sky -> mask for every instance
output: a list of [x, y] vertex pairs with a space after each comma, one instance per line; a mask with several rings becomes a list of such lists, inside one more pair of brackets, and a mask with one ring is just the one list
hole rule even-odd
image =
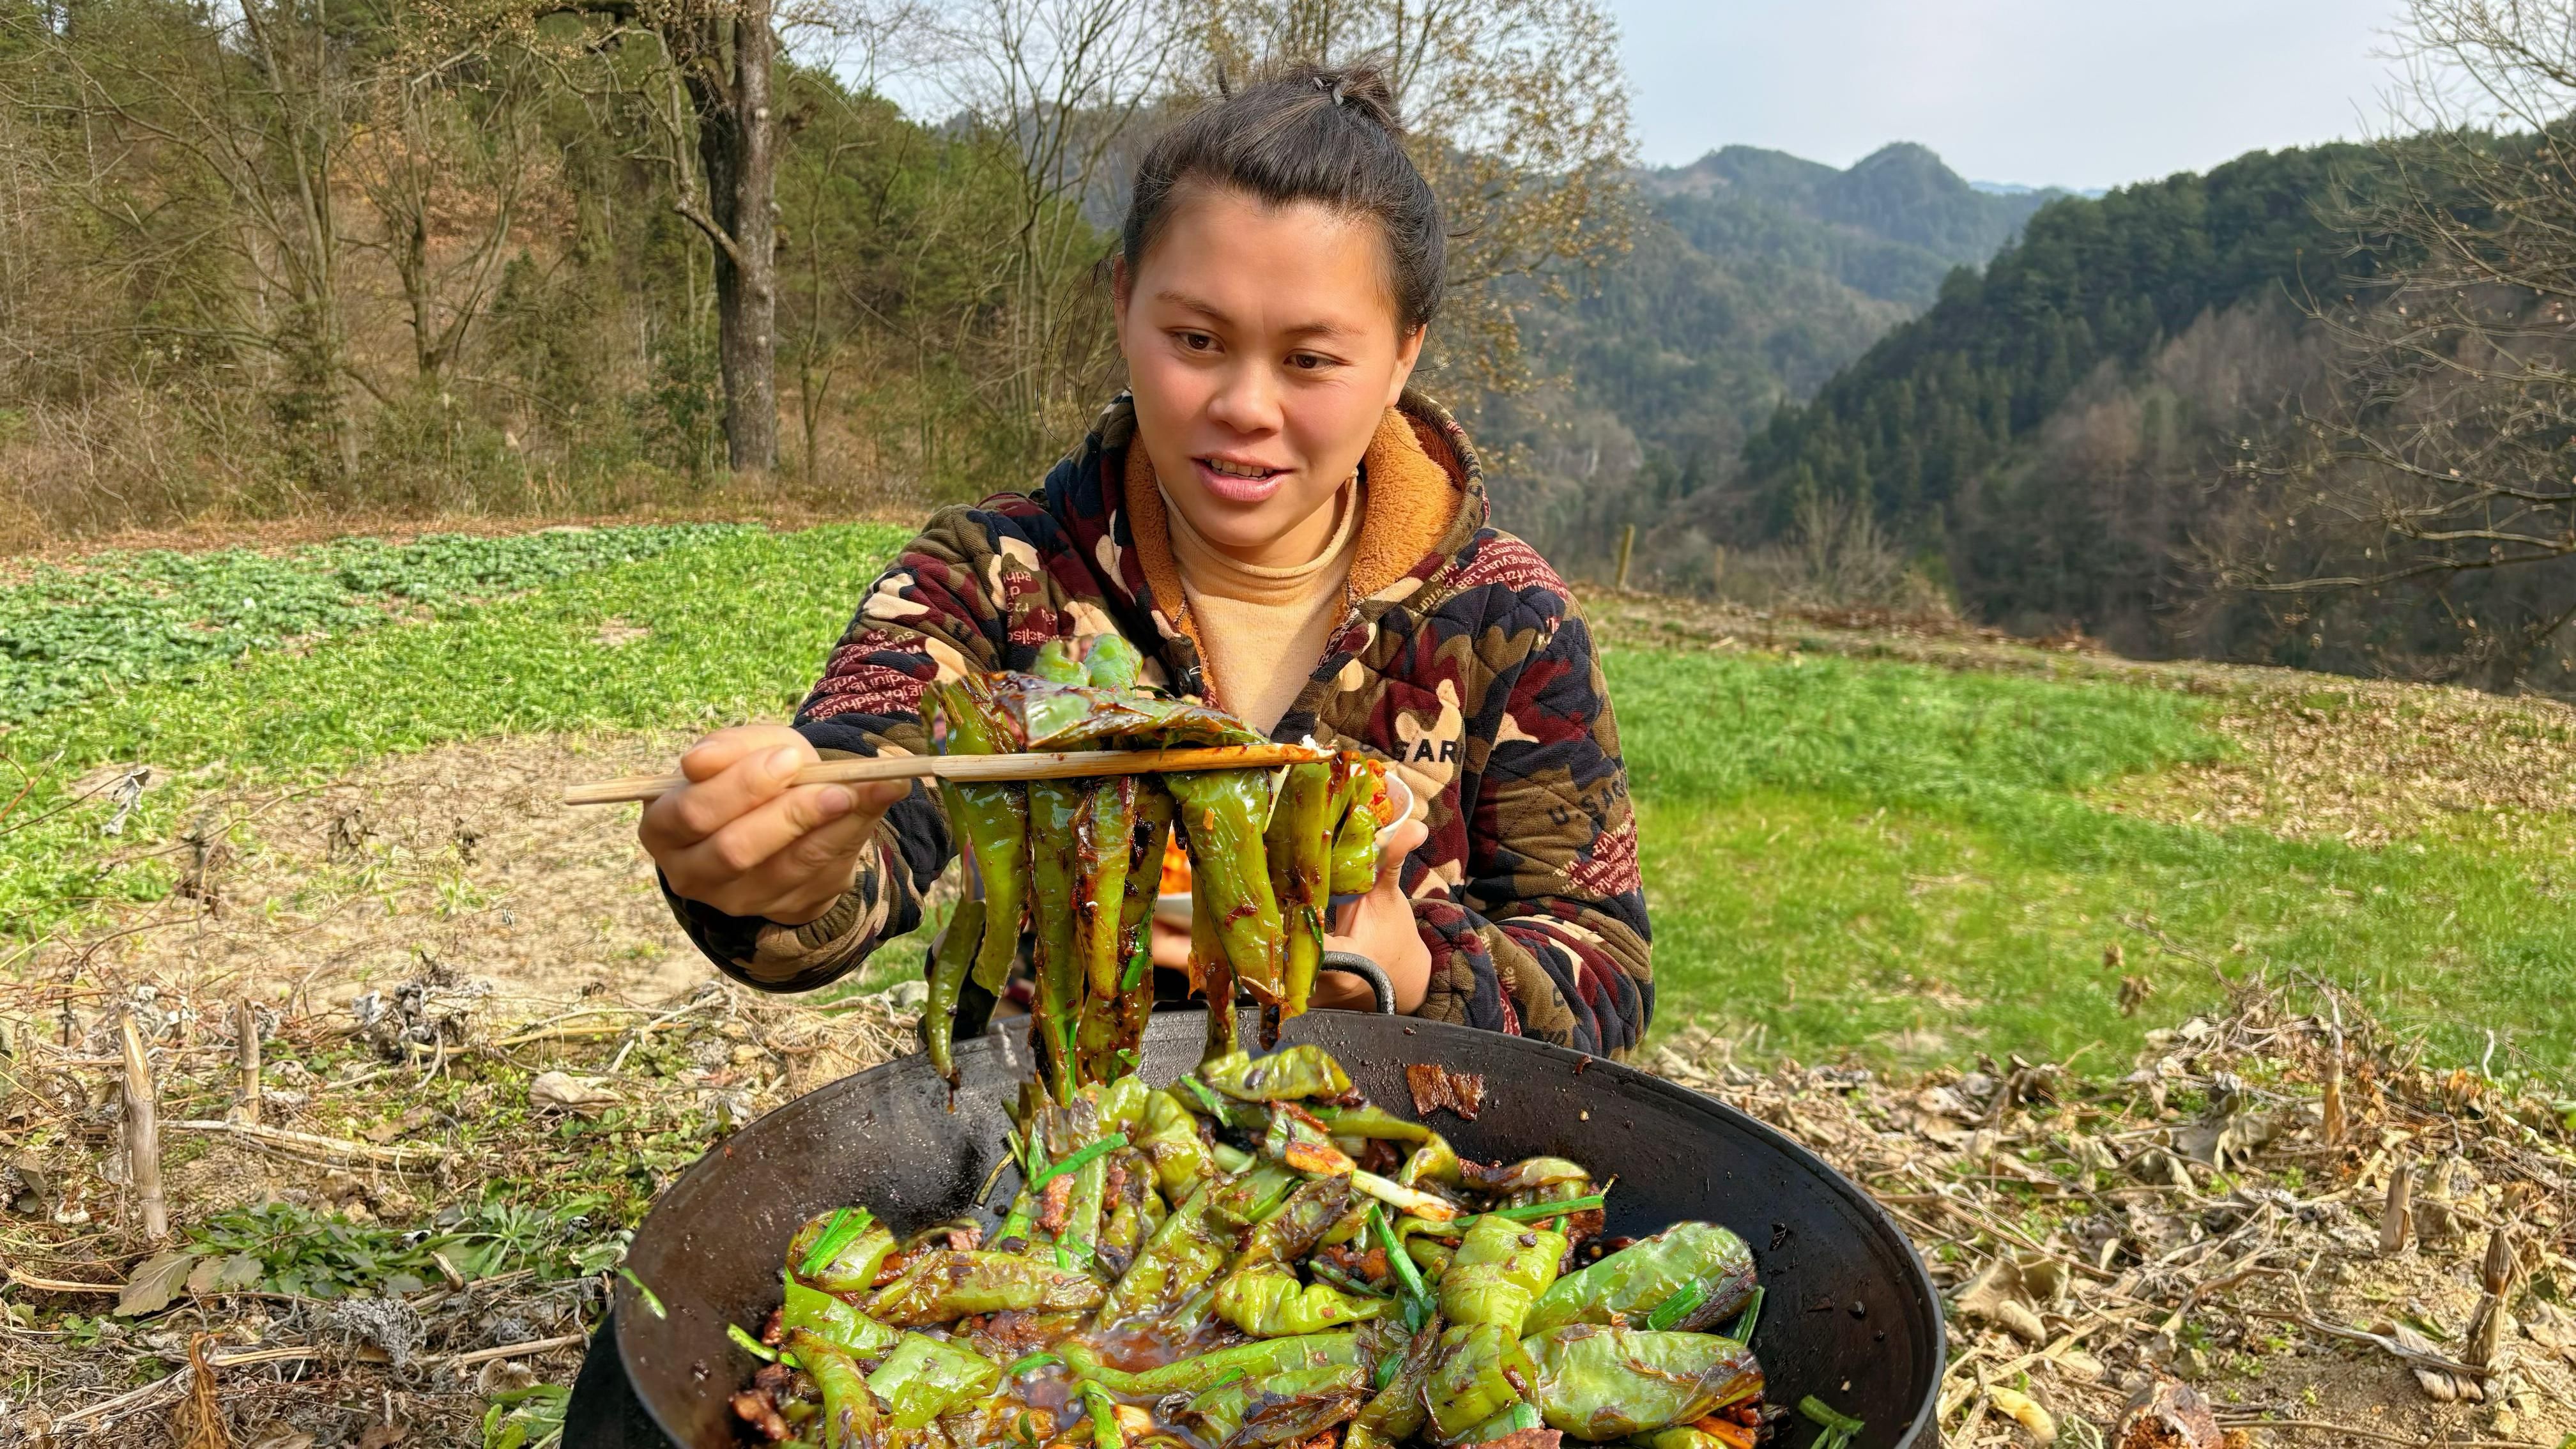
[[2395, 75], [2386, 54], [2399, 0], [1832, 0], [1609, 0], [1621, 26], [1641, 151], [1651, 165], [1683, 164], [1723, 144], [1755, 144], [1843, 167], [1895, 139], [1923, 143], [1971, 180], [2094, 189], [2210, 166], [2244, 152], [2360, 136], [2384, 129]]

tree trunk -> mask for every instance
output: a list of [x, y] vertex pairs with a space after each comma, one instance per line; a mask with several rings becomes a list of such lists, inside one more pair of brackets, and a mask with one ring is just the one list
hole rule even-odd
[[771, 0], [740, 0], [732, 15], [730, 96], [697, 95], [700, 151], [712, 219], [732, 243], [715, 247], [714, 263], [719, 326], [719, 359], [726, 396], [725, 425], [730, 466], [737, 472], [773, 470], [779, 457], [775, 358], [776, 273], [775, 136], [771, 92], [777, 42], [771, 26]]

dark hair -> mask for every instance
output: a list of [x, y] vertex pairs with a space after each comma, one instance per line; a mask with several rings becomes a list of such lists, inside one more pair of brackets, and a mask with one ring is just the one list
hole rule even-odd
[[1394, 98], [1383, 71], [1366, 64], [1338, 70], [1297, 64], [1241, 89], [1179, 121], [1154, 142], [1138, 169], [1123, 229], [1122, 256], [1131, 279], [1165, 224], [1177, 191], [1190, 182], [1240, 189], [1271, 205], [1310, 201], [1375, 219], [1384, 238], [1399, 330], [1407, 334], [1432, 320], [1442, 297], [1446, 239], [1438, 199], [1405, 153]]

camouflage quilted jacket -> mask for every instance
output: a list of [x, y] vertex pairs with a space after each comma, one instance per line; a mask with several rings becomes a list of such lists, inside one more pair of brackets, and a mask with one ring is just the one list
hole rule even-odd
[[[1411, 393], [1387, 414], [1361, 468], [1367, 501], [1344, 619], [1274, 736], [1362, 750], [1388, 760], [1412, 787], [1432, 833], [1401, 870], [1434, 970], [1421, 1015], [1617, 1055], [1633, 1050], [1652, 1010], [1649, 933], [1626, 778], [1603, 678], [1588, 631], [1563, 583], [1528, 544], [1489, 527], [1480, 470], [1465, 434], [1439, 405]], [[1122, 397], [1034, 495], [1006, 494], [938, 513], [872, 586], [796, 723], [826, 757], [925, 748], [917, 706], [925, 682], [965, 669], [1026, 668], [1044, 640], [1122, 632], [1147, 656], [1147, 681], [1222, 701], [1222, 681], [1210, 680], [1167, 541], [1162, 500], [1140, 450], [1130, 450], [1134, 414]], [[855, 968], [876, 944], [917, 926], [922, 896], [952, 855], [946, 825], [929, 792], [918, 790], [889, 813], [855, 887], [830, 913], [801, 927], [732, 917], [675, 897], [671, 904], [698, 945], [726, 972], [765, 990], [808, 990]]]

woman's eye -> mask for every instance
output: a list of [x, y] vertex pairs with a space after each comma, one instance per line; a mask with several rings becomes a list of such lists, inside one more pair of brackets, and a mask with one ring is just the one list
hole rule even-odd
[[1320, 370], [1333, 364], [1332, 360], [1317, 354], [1307, 353], [1299, 353], [1290, 355], [1288, 360], [1291, 367], [1301, 370]]
[[1215, 345], [1215, 339], [1209, 334], [1198, 332], [1183, 332], [1176, 335], [1184, 349], [1195, 351], [1211, 351]]

